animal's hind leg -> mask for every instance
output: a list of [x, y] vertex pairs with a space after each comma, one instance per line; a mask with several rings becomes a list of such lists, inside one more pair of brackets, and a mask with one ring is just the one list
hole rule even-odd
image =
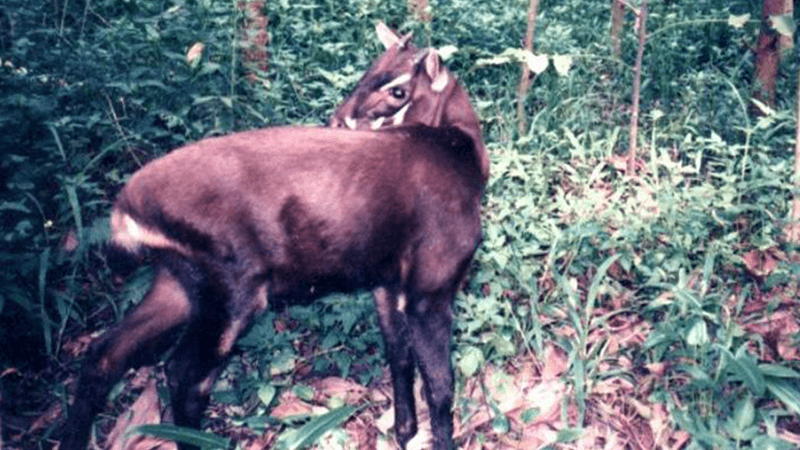
[[[212, 283], [205, 287], [197, 302], [199, 310], [174, 352], [167, 366], [167, 375], [169, 383], [175, 425], [200, 428], [201, 418], [208, 404], [210, 393], [219, 372], [230, 353], [232, 347], [241, 331], [247, 327], [253, 316], [266, 307], [266, 285], [244, 290], [227, 282], [220, 284]], [[179, 448], [188, 448], [185, 444]]]
[[166, 339], [183, 324], [189, 320], [192, 308], [186, 291], [179, 281], [164, 267], [159, 267], [151, 288], [141, 303], [128, 314], [121, 323], [114, 328], [100, 341], [95, 344], [86, 359], [75, 392], [75, 398], [69, 412], [66, 437], [61, 443], [61, 450], [85, 450], [94, 416], [103, 409], [109, 390], [128, 368], [153, 362], [158, 349], [167, 344]]
[[176, 425], [194, 428], [200, 428], [201, 417], [208, 403], [208, 398], [219, 368], [225, 359], [215, 351], [223, 328], [222, 320], [218, 315], [215, 322], [209, 319], [215, 318], [213, 313], [209, 315], [201, 315], [199, 320], [191, 324], [182, 338], [179, 345], [174, 351], [166, 367], [167, 377], [169, 384], [174, 421]]

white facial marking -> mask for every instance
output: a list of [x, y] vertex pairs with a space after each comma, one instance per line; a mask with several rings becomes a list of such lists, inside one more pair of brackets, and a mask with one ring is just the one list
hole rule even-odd
[[411, 74], [407, 73], [404, 73], [393, 80], [387, 83], [380, 88], [381, 91], [385, 91], [390, 89], [394, 87], [405, 83], [411, 80]]
[[392, 116], [393, 124], [393, 125], [397, 126], [402, 124], [404, 120], [405, 115], [410, 107], [411, 103], [408, 103], [399, 110]]
[[371, 129], [374, 130], [378, 130], [382, 125], [385, 119], [386, 118], [381, 116], [377, 118], [371, 122]]

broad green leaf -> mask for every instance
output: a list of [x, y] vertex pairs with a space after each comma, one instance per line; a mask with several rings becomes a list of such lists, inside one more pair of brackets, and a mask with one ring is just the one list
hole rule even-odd
[[783, 440], [777, 437], [761, 435], [753, 438], [751, 448], [762, 450], [797, 450], [797, 444], [795, 443]]
[[742, 28], [750, 19], [750, 14], [744, 14], [742, 15], [733, 15], [729, 16], [728, 21], [728, 25], [735, 28]]
[[568, 74], [571, 67], [573, 63], [573, 57], [568, 55], [555, 55], [551, 58], [553, 59], [553, 64], [557, 72], [561, 76], [565, 76]]
[[292, 392], [299, 398], [303, 400], [309, 401], [313, 399], [315, 392], [313, 388], [306, 385], [299, 384], [292, 387]]
[[749, 397], [737, 403], [732, 416], [726, 422], [725, 427], [734, 439], [739, 440], [751, 440], [758, 430], [758, 427], [753, 425], [755, 417], [755, 408], [752, 399]]
[[692, 326], [689, 329], [685, 337], [687, 344], [694, 346], [701, 346], [709, 343], [709, 338], [706, 324], [704, 320], [697, 317], [693, 322]]
[[457, 47], [453, 45], [446, 45], [438, 49], [438, 53], [441, 58], [443, 61], [447, 61], [450, 57], [458, 51]]
[[483, 352], [475, 346], [468, 346], [461, 351], [461, 358], [459, 359], [458, 366], [460, 370], [467, 378], [472, 376], [483, 366], [484, 362]]
[[257, 394], [259, 399], [264, 406], [269, 406], [275, 397], [277, 390], [273, 384], [268, 383], [261, 386], [258, 390]]
[[784, 379], [779, 379], [768, 377], [765, 383], [768, 390], [779, 400], [785, 404], [787, 408], [791, 410], [796, 414], [800, 414], [800, 392], [797, 383]]
[[558, 431], [557, 436], [557, 442], [563, 442], [561, 443], [569, 442], [573, 442], [581, 438], [583, 434], [583, 430], [579, 428], [569, 428], [567, 429], [563, 429]]
[[144, 434], [187, 444], [196, 446], [203, 450], [220, 449], [228, 449], [230, 445], [230, 440], [226, 438], [210, 433], [197, 430], [192, 428], [180, 427], [168, 424], [161, 424], [157, 425], [140, 425], [130, 430], [129, 433]]
[[792, 36], [796, 29], [796, 25], [791, 15], [787, 14], [780, 15], [770, 16], [770, 19], [773, 30], [774, 29], [779, 33], [784, 36]]
[[520, 416], [520, 419], [525, 423], [530, 423], [538, 417], [541, 413], [540, 408], [535, 407], [524, 410]]
[[286, 450], [297, 450], [308, 447], [314, 443], [323, 435], [330, 430], [334, 429], [348, 419], [358, 408], [350, 406], [346, 406], [313, 418], [299, 429], [294, 429], [284, 433], [279, 436], [277, 443], [278, 448]]
[[536, 74], [540, 74], [544, 72], [548, 67], [549, 63], [547, 55], [540, 54], [538, 55], [528, 52], [526, 54], [526, 62], [528, 67], [530, 71]]
[[722, 351], [729, 359], [729, 365], [728, 370], [741, 379], [756, 396], [762, 397], [766, 388], [764, 377], [752, 357], [745, 352], [739, 351], [734, 358], [728, 351]]
[[508, 433], [510, 429], [510, 423], [508, 419], [503, 413], [496, 415], [492, 422], [492, 429], [495, 433], [504, 434]]
[[793, 378], [795, 379], [800, 378], [800, 373], [788, 367], [775, 364], [761, 364], [757, 367], [765, 377], [788, 378]]

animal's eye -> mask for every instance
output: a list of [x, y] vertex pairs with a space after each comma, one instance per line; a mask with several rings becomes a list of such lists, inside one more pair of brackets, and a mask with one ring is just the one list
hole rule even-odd
[[401, 100], [405, 98], [406, 94], [405, 90], [403, 88], [399, 87], [392, 87], [390, 91], [391, 95], [396, 99]]

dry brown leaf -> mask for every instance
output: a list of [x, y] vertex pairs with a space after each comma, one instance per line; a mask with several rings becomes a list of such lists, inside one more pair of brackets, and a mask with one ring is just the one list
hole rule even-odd
[[663, 448], [668, 448], [668, 443], [673, 430], [670, 427], [670, 420], [668, 412], [665, 405], [659, 403], [652, 405], [651, 416], [649, 419], [649, 423], [650, 427], [653, 432], [655, 442], [658, 447]]
[[669, 366], [666, 362], [655, 362], [657, 363], [652, 363], [645, 366], [651, 374], [656, 376], [661, 377], [665, 374], [666, 370]]
[[539, 449], [547, 445], [557, 442], [558, 435], [556, 430], [546, 423], [537, 423], [526, 426], [521, 435], [517, 440], [505, 435], [501, 437], [501, 441], [515, 449], [524, 450], [534, 450]]
[[344, 400], [348, 404], [352, 405], [361, 402], [368, 393], [367, 388], [354, 382], [338, 377], [329, 377], [313, 383], [316, 393], [323, 398], [335, 398]]
[[564, 350], [550, 343], [545, 344], [543, 367], [542, 365], [541, 376], [543, 380], [552, 380], [562, 375], [568, 369], [568, 356]]
[[618, 396], [621, 394], [629, 394], [633, 392], [635, 386], [633, 385], [631, 381], [620, 377], [615, 377], [611, 378], [605, 379], [596, 382], [591, 385], [590, 390], [591, 393], [597, 395], [611, 395]]
[[684, 448], [686, 443], [691, 439], [691, 435], [687, 432], [682, 430], [678, 430], [673, 432], [672, 437], [672, 445], [669, 450], [678, 450]]
[[745, 267], [750, 274], [758, 278], [762, 278], [767, 276], [773, 272], [777, 267], [779, 261], [786, 261], [786, 254], [775, 246], [762, 251], [757, 249], [749, 251], [742, 256], [742, 261]]
[[[44, 413], [35, 420], [28, 430], [30, 432], [35, 432], [39, 430], [43, 429], [49, 426], [57, 420], [62, 416], [63, 412], [61, 408], [61, 402], [56, 402], [49, 407]], [[2, 449], [1, 445], [0, 449]]]
[[799, 447], [800, 447], [800, 434], [794, 433], [787, 430], [783, 430], [779, 429], [780, 430], [776, 430], [776, 437], [789, 442], [793, 443]]
[[278, 405], [274, 408], [272, 410], [270, 415], [280, 419], [284, 419], [295, 416], [322, 414], [327, 411], [325, 408], [312, 405], [300, 399], [289, 391], [285, 391], [280, 397]]
[[394, 426], [394, 408], [392, 404], [392, 407], [386, 409], [382, 415], [375, 421], [375, 425], [380, 432], [385, 435], [388, 434], [389, 430]]
[[76, 233], [75, 229], [70, 229], [63, 235], [61, 240], [60, 245], [61, 250], [67, 252], [71, 252], [75, 251], [78, 247], [80, 243]]
[[245, 446], [245, 450], [266, 450], [271, 448], [271, 444], [275, 437], [273, 433], [264, 433], [266, 434], [257, 437], [252, 441]]
[[104, 332], [105, 331], [96, 331], [96, 332], [80, 336], [65, 343], [62, 347], [62, 351], [69, 356], [76, 357], [86, 352], [90, 345], [97, 341]]
[[559, 420], [560, 412], [560, 407], [564, 399], [567, 389], [563, 382], [559, 380], [546, 380], [535, 386], [530, 387], [525, 394], [525, 409], [530, 408], [538, 408], [540, 414], [530, 424], [543, 423], [553, 423]]
[[[794, 344], [794, 337], [800, 330], [800, 324], [794, 312], [786, 309], [775, 311], [768, 316], [748, 323], [743, 324], [743, 328], [749, 333], [758, 334], [765, 337], [765, 341], [772, 348], [777, 351], [778, 355], [785, 360], [796, 360], [800, 359], [800, 351]], [[773, 356], [766, 354], [762, 354], [759, 358], [769, 361], [774, 360]]]
[[156, 380], [151, 378], [145, 384], [145, 388], [133, 405], [129, 407], [127, 411], [119, 416], [113, 428], [107, 438], [107, 449], [112, 450], [177, 450], [175, 442], [138, 434], [129, 435], [128, 430], [133, 427], [146, 424], [159, 424], [161, 420], [161, 406], [156, 387]]

